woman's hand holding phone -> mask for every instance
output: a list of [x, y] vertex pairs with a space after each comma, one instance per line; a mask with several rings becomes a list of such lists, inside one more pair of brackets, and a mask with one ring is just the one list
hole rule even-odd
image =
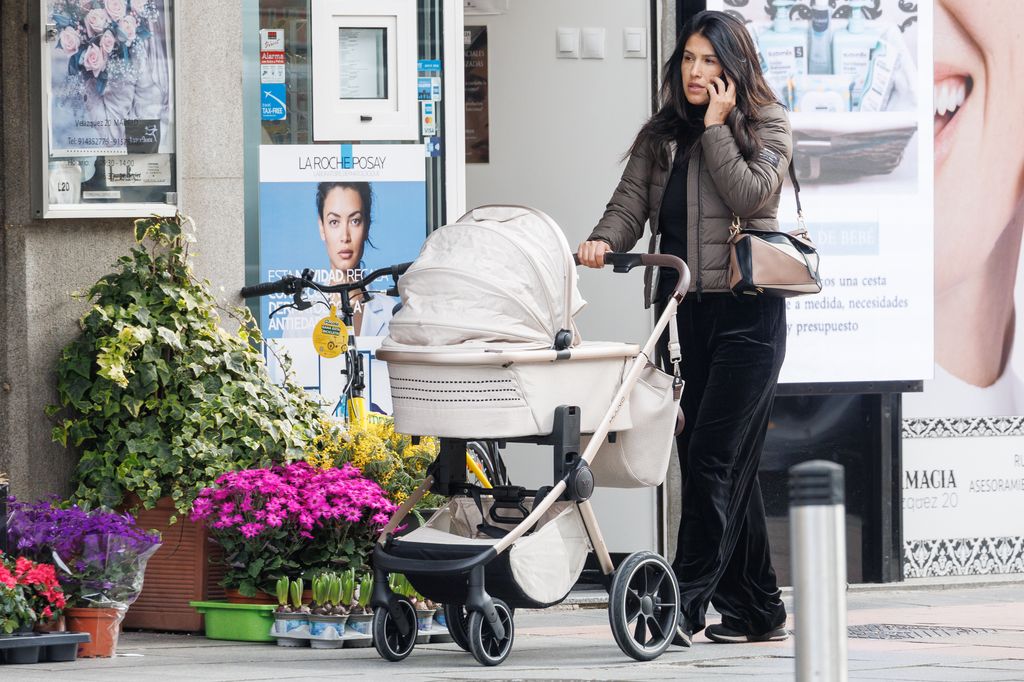
[[723, 74], [725, 81], [720, 77], [714, 77], [707, 87], [710, 99], [704, 120], [705, 128], [713, 125], [724, 124], [729, 114], [736, 105], [736, 94], [734, 82], [727, 76]]

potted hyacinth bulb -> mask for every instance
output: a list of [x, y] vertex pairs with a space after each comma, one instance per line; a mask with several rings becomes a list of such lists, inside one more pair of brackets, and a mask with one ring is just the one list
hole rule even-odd
[[348, 623], [348, 633], [349, 637], [346, 641], [346, 647], [369, 647], [372, 643], [372, 636], [371, 627], [373, 612], [369, 604], [373, 586], [373, 574], [368, 572], [363, 575], [354, 589], [354, 595], [350, 603]]
[[314, 648], [337, 648], [342, 646], [348, 614], [346, 609], [340, 605], [342, 589], [342, 577], [334, 573], [324, 573], [314, 578], [312, 587], [313, 601], [309, 618], [311, 638], [310, 644]]
[[350, 612], [355, 594], [356, 582], [356, 576], [354, 568], [341, 573], [339, 586], [341, 591], [338, 603], [347, 616]]
[[275, 582], [275, 593], [278, 605], [274, 612], [275, 620], [275, 624], [274, 628], [275, 634], [279, 629], [277, 622], [278, 620], [285, 621], [284, 617], [278, 618], [286, 614], [291, 614], [291, 607], [289, 601], [290, 579], [284, 575]]
[[282, 578], [277, 584], [279, 592], [278, 597], [280, 602], [282, 581], [288, 581], [288, 586], [285, 592], [287, 596], [284, 603], [280, 605], [274, 616], [273, 634], [277, 639], [277, 645], [287, 647], [298, 647], [307, 645], [309, 632], [309, 607], [303, 604], [303, 592], [304, 582], [301, 577], [290, 581], [286, 578]]

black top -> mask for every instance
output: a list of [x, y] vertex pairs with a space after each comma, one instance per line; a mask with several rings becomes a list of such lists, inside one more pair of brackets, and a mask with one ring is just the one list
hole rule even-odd
[[[659, 229], [661, 236], [659, 252], [677, 256], [685, 262], [687, 258], [687, 171], [690, 156], [689, 151], [694, 141], [694, 135], [679, 140], [671, 172], [667, 182], [659, 214]], [[678, 275], [673, 268], [661, 268], [656, 298], [660, 300], [669, 294], [678, 281]]]

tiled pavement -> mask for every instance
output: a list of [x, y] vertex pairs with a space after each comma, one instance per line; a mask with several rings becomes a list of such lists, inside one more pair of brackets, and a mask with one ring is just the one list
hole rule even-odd
[[[187, 636], [138, 633], [123, 634], [118, 658], [107, 660], [83, 660], [70, 664], [39, 664], [32, 666], [0, 666], [0, 679], [21, 680], [288, 680], [356, 677], [369, 680], [460, 680], [465, 679], [606, 680], [793, 680], [794, 642], [717, 645], [698, 635], [691, 650], [672, 649], [656, 661], [639, 665], [621, 654], [613, 641], [605, 609], [576, 607], [517, 612], [515, 646], [509, 659], [498, 668], [483, 668], [453, 644], [418, 646], [407, 660], [393, 665], [380, 660], [373, 649], [347, 650], [284, 649], [269, 645], [246, 645]], [[1024, 680], [1024, 575], [1014, 578], [936, 584], [918, 583], [853, 588], [848, 594], [848, 621], [855, 636], [848, 640], [850, 680], [988, 681]], [[880, 638], [895, 635], [910, 636], [904, 639]]]

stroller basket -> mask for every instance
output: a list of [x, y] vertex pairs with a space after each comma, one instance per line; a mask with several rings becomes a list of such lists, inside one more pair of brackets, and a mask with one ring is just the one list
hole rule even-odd
[[[514, 608], [525, 607], [539, 608], [556, 604], [564, 599], [581, 573], [591, 546], [576, 505], [567, 501], [555, 503], [542, 518], [533, 532], [518, 539], [509, 550], [500, 554], [486, 565], [485, 573], [488, 592]], [[486, 497], [481, 499], [482, 511], [471, 498], [457, 497], [436, 512], [425, 525], [393, 540], [386, 550], [392, 557], [426, 562], [465, 559], [479, 555], [498, 541], [479, 530], [482, 525], [511, 531], [519, 521], [504, 523], [491, 519], [489, 513], [494, 500]], [[468, 589], [468, 572], [460, 575], [406, 572], [406, 576], [417, 590], [427, 598], [443, 603], [460, 604], [465, 600]], [[532, 501], [522, 500], [523, 508], [532, 509]]]
[[[377, 356], [388, 361], [395, 412], [396, 429], [403, 433], [424, 434], [456, 438], [509, 438], [551, 433], [553, 410], [560, 404], [573, 404], [582, 406], [583, 432], [593, 432], [622, 381], [624, 369], [639, 350], [634, 344], [588, 343], [564, 353], [564, 360], [555, 360], [555, 351], [539, 349], [512, 352], [469, 349], [454, 352], [429, 348], [399, 348], [392, 344], [383, 346]], [[632, 427], [628, 408], [619, 411], [613, 424], [615, 431]]]

